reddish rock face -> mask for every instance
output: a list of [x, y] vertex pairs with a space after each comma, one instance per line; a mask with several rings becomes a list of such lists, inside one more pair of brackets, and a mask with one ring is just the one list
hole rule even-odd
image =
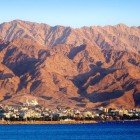
[[58, 26], [52, 27], [48, 25], [17, 20], [10, 22], [1, 24], [0, 29], [0, 102], [4, 104], [19, 104], [25, 101], [27, 97], [30, 98], [36, 98], [40, 104], [49, 108], [54, 108], [58, 106], [77, 108], [81, 109], [90, 108], [101, 106], [112, 107], [120, 107], [131, 108], [140, 106], [140, 54], [139, 56], [140, 48], [140, 28], [136, 27], [130, 27], [121, 24], [114, 26], [109, 26], [101, 27], [97, 26], [93, 27], [86, 27], [75, 29], [68, 27]]

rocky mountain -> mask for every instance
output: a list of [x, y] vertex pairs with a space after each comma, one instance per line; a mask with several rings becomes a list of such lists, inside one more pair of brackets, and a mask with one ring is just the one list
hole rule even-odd
[[46, 24], [41, 24], [18, 20], [15, 20], [10, 22], [6, 22], [0, 25], [0, 103], [5, 104], [20, 104], [28, 98], [36, 98], [40, 104], [49, 108], [54, 108], [58, 106], [71, 107], [82, 109], [97, 107], [102, 106], [119, 108], [118, 107], [132, 108], [140, 106], [140, 27], [131, 27], [121, 24], [114, 26], [106, 26], [102, 27], [98, 26], [76, 28], [57, 26], [52, 27]]

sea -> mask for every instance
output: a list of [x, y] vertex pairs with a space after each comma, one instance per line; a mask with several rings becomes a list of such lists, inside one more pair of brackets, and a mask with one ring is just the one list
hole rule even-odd
[[0, 140], [140, 140], [140, 122], [138, 121], [130, 121], [132, 122], [126, 121], [128, 122], [110, 122], [91, 124], [55, 124], [33, 125], [0, 125]]

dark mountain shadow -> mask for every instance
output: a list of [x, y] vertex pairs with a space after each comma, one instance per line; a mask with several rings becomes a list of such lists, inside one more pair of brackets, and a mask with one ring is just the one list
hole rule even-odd
[[67, 87], [60, 87], [59, 90], [60, 92], [66, 94], [67, 92]]
[[15, 62], [11, 63], [8, 61], [11, 56], [15, 54], [16, 54], [17, 48], [11, 48], [13, 49], [9, 49], [6, 53], [3, 60], [4, 60], [3, 63], [14, 72], [15, 75], [20, 76], [28, 72], [32, 71], [35, 67], [36, 63], [38, 63], [38, 59], [29, 57], [28, 55], [24, 54], [21, 52], [19, 52], [16, 56], [17, 60]]
[[[99, 61], [95, 64], [97, 65], [90, 64], [90, 71], [89, 71], [85, 73], [77, 75], [79, 76], [74, 77], [73, 82], [78, 88], [83, 90], [83, 88], [84, 88], [86, 87], [87, 89], [89, 85], [94, 85], [98, 83], [107, 75], [112, 73], [116, 71], [118, 69], [113, 68], [109, 67], [111, 68], [102, 68], [102, 63], [103, 62]], [[94, 77], [92, 78], [91, 79], [87, 84], [87, 80], [91, 77]], [[82, 85], [85, 85], [86, 83], [86, 86], [85, 87]], [[97, 75], [95, 74], [100, 73]]]
[[80, 89], [84, 89], [82, 88], [85, 83], [86, 83], [89, 78], [89, 77], [93, 76], [99, 71], [99, 67], [97, 65], [91, 64], [90, 67], [90, 71], [86, 72], [87, 73], [80, 74], [74, 77], [73, 81], [74, 85], [77, 85], [75, 86], [79, 88]]
[[111, 68], [105, 69], [107, 68], [104, 68], [100, 69], [99, 73], [101, 74], [99, 75], [98, 75], [91, 79], [87, 85], [86, 85], [88, 88], [89, 84], [91, 86], [96, 84], [100, 82], [103, 78], [109, 74], [110, 74], [116, 71], [116, 69]]
[[[117, 69], [111, 67], [107, 68], [103, 68], [102, 65], [103, 64], [99, 61], [95, 64], [97, 65], [90, 65], [91, 70], [87, 72], [79, 75], [75, 77], [74, 77], [73, 81], [74, 85], [78, 88], [78, 92], [81, 96], [86, 98], [91, 101], [95, 103], [98, 102], [103, 102], [108, 101], [108, 100], [117, 98], [123, 95], [124, 93], [124, 91], [120, 90], [118, 90], [110, 92], [103, 92], [89, 93], [87, 92], [87, 88], [90, 86], [92, 86], [99, 83], [103, 78], [109, 74], [110, 74], [116, 71]], [[88, 82], [88, 80], [90, 77], [91, 79]], [[98, 72], [98, 76], [97, 74]]]
[[74, 59], [75, 56], [80, 52], [84, 50], [85, 50], [86, 46], [87, 45], [82, 45], [72, 48], [68, 55], [69, 60], [70, 59]]
[[26, 75], [25, 75], [20, 78], [20, 82], [18, 86], [18, 88], [16, 92], [20, 91], [21, 90], [25, 87], [26, 87], [28, 83]]
[[50, 56], [50, 51], [48, 50], [43, 50], [43, 49], [39, 51], [38, 54], [38, 58], [40, 61], [40, 63], [44, 62], [46, 59], [46, 58]]
[[116, 91], [108, 92], [100, 92], [96, 93], [96, 91], [94, 94], [94, 92], [90, 94], [88, 94], [86, 95], [88, 99], [94, 103], [99, 102], [103, 102], [107, 101], [121, 97], [124, 93], [124, 91], [122, 90], [114, 90]]
[[134, 89], [135, 85], [136, 87], [136, 83], [137, 81], [132, 80], [134, 79], [129, 79], [128, 81], [123, 84], [122, 88], [126, 90], [124, 91], [130, 91], [128, 90]]
[[103, 53], [107, 64], [108, 63], [109, 63], [111, 59], [112, 50], [107, 50], [106, 49], [102, 50]]
[[8, 47], [9, 43], [10, 42], [5, 43], [1, 42], [3, 43], [0, 43], [0, 52]]
[[53, 97], [43, 96], [39, 96], [42, 98], [46, 100], [51, 100], [52, 98]]
[[6, 93], [4, 96], [3, 100], [1, 100], [1, 102], [9, 99], [13, 96], [9, 94], [11, 93]]
[[13, 52], [16, 52], [17, 48], [15, 47], [16, 48], [9, 49], [6, 53], [3, 60], [4, 60], [5, 63], [5, 59], [6, 60], [11, 56], [15, 53]]
[[79, 103], [77, 104], [76, 105], [76, 106], [81, 107], [85, 107], [87, 105], [84, 103]]
[[107, 50], [109, 49], [103, 49], [102, 52], [104, 55], [106, 62], [107, 63], [109, 63], [111, 60], [112, 58], [114, 60], [114, 64], [124, 56], [125, 52], [126, 51], [114, 51], [111, 49]]
[[[94, 92], [90, 94], [86, 93], [86, 98], [87, 96], [89, 100], [93, 102], [102, 102], [109, 101], [109, 100], [118, 98], [122, 96], [123, 96], [123, 94], [130, 90], [135, 89], [136, 82], [134, 81], [129, 80], [124, 84], [126, 85], [122, 86], [123, 90], [115, 90], [111, 92]], [[139, 96], [140, 98], [140, 94], [134, 94], [136, 95], [135, 98], [136, 96], [135, 100], [136, 98], [136, 103], [140, 103]]]
[[[100, 104], [95, 106], [95, 108], [98, 108], [102, 106], [106, 107], [110, 104], [110, 100], [106, 101], [105, 101]], [[95, 109], [92, 110], [95, 111]]]
[[135, 106], [140, 106], [140, 92], [136, 91], [138, 92], [135, 92], [133, 96], [134, 96]]
[[124, 78], [128, 77], [129, 73], [128, 73], [121, 75], [121, 76], [116, 78], [117, 81], [118, 79], [118, 81], [122, 79], [126, 79]]
[[85, 103], [84, 99], [86, 98], [82, 97], [70, 97], [69, 99], [73, 100], [80, 103]]
[[[29, 81], [27, 79], [26, 75], [27, 73], [31, 75], [32, 77], [33, 78], [34, 78], [38, 71], [36, 69], [37, 65], [41, 63], [38, 62], [42, 61], [39, 59], [41, 58], [37, 59], [33, 57], [30, 57], [26, 54], [22, 52], [19, 52], [16, 47], [15, 48], [9, 49], [6, 53], [4, 57], [3, 62], [8, 68], [12, 70], [14, 74], [20, 78], [20, 82], [18, 86], [17, 92], [21, 90], [25, 87], [26, 87]], [[46, 58], [47, 54], [47, 53], [43, 51], [44, 52], [40, 52], [40, 54], [42, 57], [43, 60], [45, 55]], [[14, 60], [14, 62], [8, 60], [14, 55], [15, 55], [17, 60]], [[37, 85], [37, 83], [33, 83], [33, 85], [31, 87], [31, 91], [33, 91], [34, 90], [36, 85]]]
[[31, 86], [30, 88], [30, 92], [32, 92], [40, 86], [41, 82], [41, 80], [36, 80], [38, 81], [34, 81]]
[[18, 76], [20, 76], [28, 72], [30, 72], [35, 69], [35, 66], [38, 62], [38, 60], [34, 58], [28, 58], [28, 59], [18, 62], [13, 69], [12, 69], [14, 73]]
[[0, 80], [3, 80], [8, 78], [12, 78], [14, 75], [10, 73], [6, 73], [4, 74], [0, 72]]
[[[56, 39], [56, 41], [51, 45], [53, 46], [64, 43], [66, 38], [68, 37], [71, 31], [71, 29], [72, 28], [68, 27], [64, 29], [63, 34], [64, 35], [62, 35]], [[52, 28], [54, 31], [59, 30], [59, 26], [54, 26], [56, 27], [52, 27]]]
[[139, 66], [140, 68], [140, 63], [138, 62], [133, 58], [129, 59], [128, 58], [128, 62], [132, 64], [132, 65]]
[[[21, 62], [16, 64], [16, 65], [13, 69], [13, 71], [16, 75], [20, 77], [20, 82], [18, 86], [17, 92], [23, 89], [23, 88], [27, 86], [28, 82], [29, 82], [34, 78], [35, 78], [35, 75], [38, 75], [38, 71], [36, 71], [36, 64], [38, 64], [38, 60], [33, 58], [30, 58], [25, 61], [21, 61]], [[29, 81], [28, 80], [27, 81], [28, 77], [26, 77], [26, 73], [29, 73], [32, 77], [33, 78]], [[33, 91], [35, 88], [36, 83], [33, 83], [31, 87], [31, 91]]]

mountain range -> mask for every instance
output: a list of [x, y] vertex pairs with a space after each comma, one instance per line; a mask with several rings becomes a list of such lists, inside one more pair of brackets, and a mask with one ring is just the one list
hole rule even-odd
[[55, 108], [59, 106], [77, 108], [81, 110], [86, 109], [90, 109], [102, 106], [116, 108], [129, 108], [140, 107], [140, 27], [129, 27], [123, 24], [119, 24], [114, 26], [103, 26], [105, 27], [97, 26], [75, 28], [60, 26], [51, 26], [46, 24], [17, 20], [0, 24], [0, 104], [15, 104], [13, 105], [21, 104], [27, 100], [25, 99], [37, 99], [40, 105], [50, 108]]

